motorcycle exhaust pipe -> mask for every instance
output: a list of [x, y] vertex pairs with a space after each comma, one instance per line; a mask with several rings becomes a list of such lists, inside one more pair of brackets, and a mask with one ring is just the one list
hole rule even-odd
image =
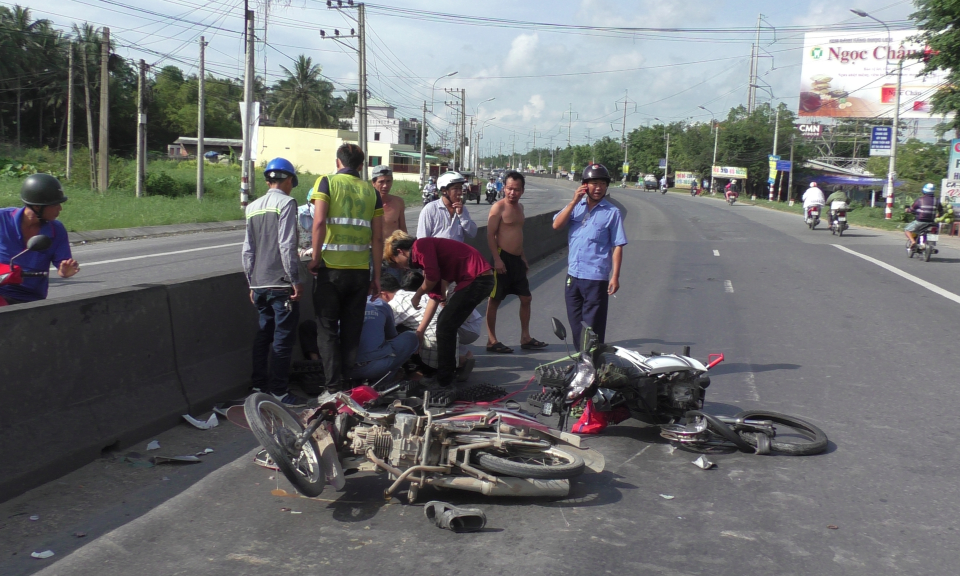
[[570, 485], [569, 480], [545, 480], [508, 477], [499, 477], [496, 483], [469, 477], [456, 477], [444, 476], [428, 480], [428, 484], [439, 487], [477, 492], [487, 496], [550, 497], [563, 497], [569, 495]]

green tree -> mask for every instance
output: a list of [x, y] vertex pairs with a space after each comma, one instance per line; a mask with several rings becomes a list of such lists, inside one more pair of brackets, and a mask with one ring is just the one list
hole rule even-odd
[[[946, 173], [949, 156], [949, 146], [945, 143], [931, 144], [915, 139], [911, 139], [897, 147], [896, 166], [898, 180], [905, 182], [901, 191], [914, 196], [920, 194], [923, 185], [928, 182], [933, 182], [939, 189], [939, 182]], [[873, 156], [867, 162], [866, 169], [877, 177], [885, 178], [889, 167], [889, 157]]]
[[332, 112], [332, 99], [333, 84], [322, 79], [320, 64], [313, 64], [312, 59], [301, 54], [294, 62], [293, 71], [281, 65], [281, 68], [287, 77], [276, 84], [273, 88], [277, 123], [281, 125], [305, 128], [338, 128], [339, 120]]
[[960, 138], [960, 28], [957, 24], [960, 20], [960, 3], [956, 0], [913, 0], [918, 9], [912, 16], [921, 32], [918, 39], [930, 48], [929, 58], [924, 67], [926, 73], [941, 70], [948, 72], [948, 82], [931, 97], [934, 114], [955, 114], [943, 128], [953, 129]]

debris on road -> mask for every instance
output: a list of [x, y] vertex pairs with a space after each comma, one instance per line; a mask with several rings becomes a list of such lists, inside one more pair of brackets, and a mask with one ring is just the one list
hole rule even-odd
[[429, 501], [424, 508], [424, 513], [427, 518], [435, 523], [439, 528], [448, 529], [457, 533], [475, 532], [483, 529], [486, 522], [486, 516], [482, 510], [474, 508], [459, 508], [448, 503], [440, 501]]
[[156, 456], [151, 459], [154, 464], [195, 463], [201, 462], [199, 457], [191, 455], [187, 455], [185, 456], [174, 456], [170, 457], [164, 456]]
[[702, 455], [691, 463], [704, 470], [708, 470], [717, 466], [715, 463], [707, 459], [705, 455]]
[[214, 452], [214, 450], [210, 448], [206, 448], [205, 450], [196, 453], [195, 456], [203, 456]]
[[671, 500], [675, 498], [675, 496], [671, 495], [663, 494], [659, 494], [660, 497], [667, 500]]
[[76, 532], [72, 535], [77, 538], [82, 538], [86, 537], [87, 534], [83, 532]]
[[158, 440], [154, 440], [147, 444], [146, 450], [156, 450], [160, 448], [160, 445]]
[[40, 519], [39, 515], [33, 515], [29, 517], [29, 520], [33, 521], [37, 521]]
[[30, 555], [34, 558], [40, 559], [44, 559], [49, 558], [54, 556], [54, 552], [50, 550], [46, 550], [41, 552], [34, 552]]
[[213, 413], [206, 421], [199, 420], [189, 415], [181, 415], [184, 419], [195, 427], [202, 430], [207, 430], [219, 425], [217, 414]]
[[840, 528], [839, 527], [835, 525], [828, 525], [827, 528], [832, 530], [836, 530]]

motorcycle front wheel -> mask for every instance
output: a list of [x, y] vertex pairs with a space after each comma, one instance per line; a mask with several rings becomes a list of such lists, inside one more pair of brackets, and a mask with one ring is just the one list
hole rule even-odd
[[521, 478], [542, 479], [567, 479], [575, 477], [582, 473], [585, 467], [585, 462], [580, 456], [566, 452], [556, 447], [551, 447], [542, 450], [535, 448], [507, 445], [502, 449], [490, 452], [485, 451], [477, 453], [475, 457], [478, 465], [489, 471], [503, 475]]
[[[739, 419], [760, 420], [770, 420], [776, 425], [776, 433], [769, 443], [771, 451], [782, 454], [796, 456], [817, 454], [824, 451], [828, 445], [828, 440], [826, 434], [816, 426], [799, 418], [780, 413], [760, 410], [751, 410], [738, 413], [735, 417]], [[741, 434], [741, 437], [754, 447], [757, 441], [748, 434]]]
[[326, 480], [321, 463], [319, 448], [312, 436], [298, 451], [294, 449], [294, 444], [298, 436], [303, 432], [303, 428], [297, 418], [285, 407], [268, 394], [256, 393], [248, 397], [244, 403], [244, 412], [251, 429], [257, 439], [289, 481], [303, 494], [310, 497], [318, 496], [322, 493]]

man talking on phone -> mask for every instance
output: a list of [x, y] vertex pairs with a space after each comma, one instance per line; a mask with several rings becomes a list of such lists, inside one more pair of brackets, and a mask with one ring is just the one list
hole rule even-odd
[[591, 164], [584, 168], [581, 185], [575, 192], [573, 200], [554, 217], [553, 228], [559, 230], [568, 227], [568, 272], [565, 283], [565, 297], [567, 314], [575, 345], [579, 351], [583, 321], [592, 328], [601, 342], [605, 342], [605, 334], [609, 296], [618, 292], [623, 248], [628, 242], [623, 228], [622, 215], [618, 209], [604, 198], [611, 180], [608, 170], [602, 164]]

